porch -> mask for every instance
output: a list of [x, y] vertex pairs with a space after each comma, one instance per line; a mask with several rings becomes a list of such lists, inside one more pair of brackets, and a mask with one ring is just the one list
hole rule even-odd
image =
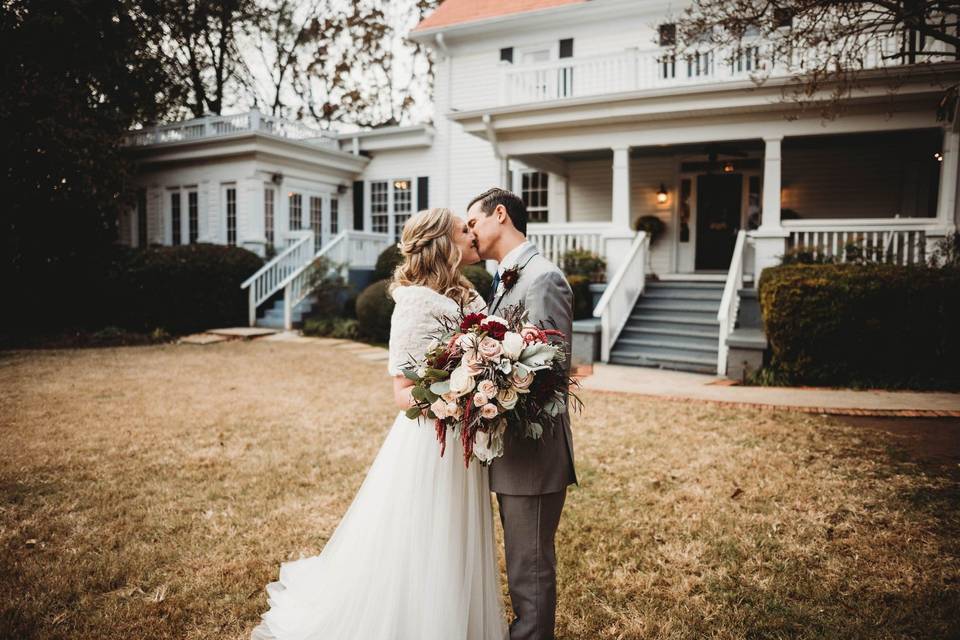
[[[933, 244], [957, 226], [957, 132], [938, 126], [912, 129], [745, 139], [512, 156], [511, 186], [530, 200], [534, 186], [552, 197], [544, 222], [530, 223], [528, 235], [548, 258], [557, 262], [572, 248], [594, 250], [608, 260], [607, 283], [595, 311], [601, 336], [600, 360], [726, 373], [729, 336], [736, 325], [741, 297], [751, 295], [753, 277], [791, 251], [805, 251], [815, 258], [830, 257], [902, 264], [926, 263]], [[652, 216], [663, 224], [658, 236], [634, 232], [638, 219]]]

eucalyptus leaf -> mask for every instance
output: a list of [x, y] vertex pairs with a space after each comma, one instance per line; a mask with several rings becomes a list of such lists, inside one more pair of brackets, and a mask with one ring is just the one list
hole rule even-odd
[[427, 368], [426, 371], [427, 376], [434, 378], [438, 380], [445, 380], [449, 378], [449, 373], [444, 370], [432, 368]]
[[442, 396], [450, 391], [450, 384], [449, 380], [434, 382], [430, 387], [430, 391], [438, 396]]
[[406, 378], [417, 382], [420, 378], [414, 369], [402, 369], [402, 373]]
[[427, 391], [422, 387], [414, 386], [411, 391], [411, 396], [416, 400], [423, 402], [427, 400]]
[[405, 413], [406, 417], [410, 419], [416, 419], [420, 415], [421, 411], [418, 407], [412, 407], [407, 409]]
[[547, 344], [540, 343], [527, 346], [520, 355], [519, 363], [531, 370], [537, 370], [549, 367], [556, 353], [556, 349], [552, 346]]

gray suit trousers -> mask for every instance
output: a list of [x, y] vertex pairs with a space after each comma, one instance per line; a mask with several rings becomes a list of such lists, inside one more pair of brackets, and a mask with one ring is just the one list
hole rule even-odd
[[504, 534], [506, 565], [512, 607], [516, 617], [510, 628], [510, 640], [553, 640], [557, 602], [555, 537], [566, 495], [566, 488], [559, 492], [539, 495], [519, 495], [497, 494]]

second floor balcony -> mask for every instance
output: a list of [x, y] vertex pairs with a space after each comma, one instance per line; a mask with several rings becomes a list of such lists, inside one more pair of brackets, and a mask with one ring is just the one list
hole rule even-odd
[[[755, 40], [732, 50], [703, 49], [681, 54], [659, 47], [647, 49], [632, 48], [613, 53], [586, 57], [574, 57], [518, 66], [504, 65], [500, 82], [500, 105], [505, 106], [620, 93], [749, 80], [760, 83], [767, 79], [789, 77], [820, 66], [838, 55], [834, 47], [826, 45], [812, 49], [795, 51], [779, 60], [770, 54], [769, 45]], [[854, 48], [860, 53], [855, 63], [864, 70], [903, 66], [903, 60], [897, 57], [901, 41], [900, 36], [892, 34], [865, 39]], [[958, 60], [953, 47], [929, 37], [923, 44], [923, 62], [945, 62]], [[930, 56], [930, 51], [942, 54]]]

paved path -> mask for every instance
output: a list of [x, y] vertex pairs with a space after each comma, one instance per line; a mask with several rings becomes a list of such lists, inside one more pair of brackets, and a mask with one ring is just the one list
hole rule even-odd
[[826, 413], [842, 415], [876, 415], [960, 417], [960, 393], [833, 389], [801, 387], [758, 387], [730, 385], [729, 381], [714, 376], [649, 368], [596, 363], [591, 374], [581, 379], [581, 384], [584, 389], [633, 393], [682, 400], [697, 400], [765, 407], [772, 407], [812, 413]]

